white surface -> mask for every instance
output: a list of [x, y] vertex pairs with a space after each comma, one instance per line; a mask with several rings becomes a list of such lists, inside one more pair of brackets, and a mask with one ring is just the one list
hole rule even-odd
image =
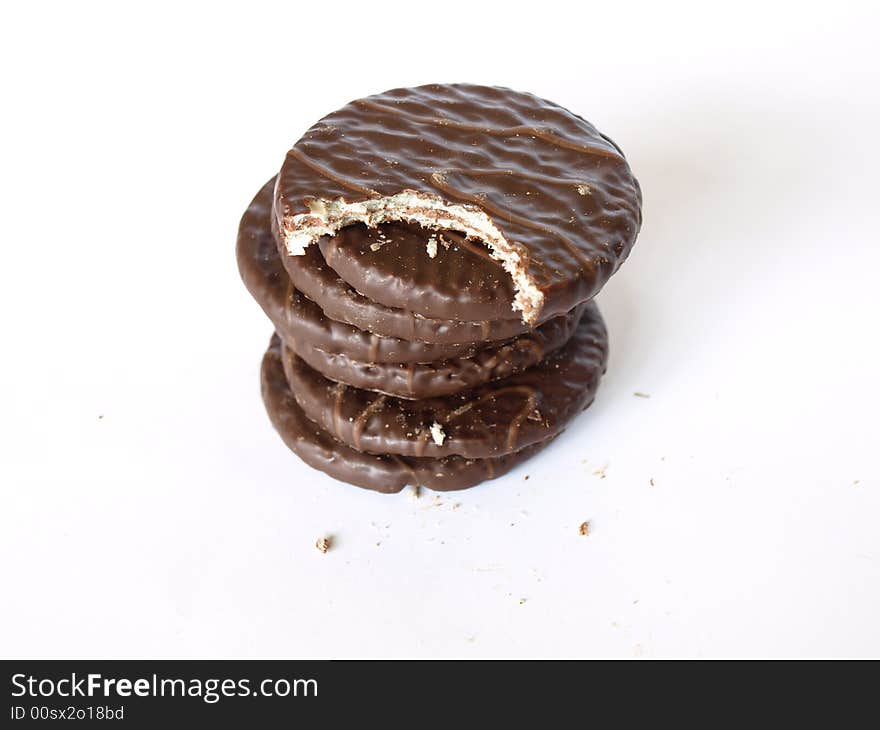
[[[880, 508], [878, 344], [878, 14], [869, 4], [781, 5], [767, 2], [721, 12], [711, 4], [611, 4], [616, 9], [508, 10], [500, 20], [477, 3], [387, 6], [381, 16], [339, 6], [319, 22], [295, 3], [204, 10], [172, 5], [19, 4], [0, 23], [2, 67], [3, 337], [0, 654], [7, 657], [674, 656], [880, 655]], [[437, 80], [470, 80], [531, 90], [582, 113], [621, 144], [645, 190], [645, 225], [633, 255], [599, 298], [612, 333], [612, 360], [596, 403], [552, 448], [510, 475], [472, 491], [433, 498], [388, 497], [346, 487], [304, 467], [271, 430], [259, 397], [258, 365], [271, 328], [238, 279], [233, 250], [238, 218], [255, 191], [277, 169], [288, 146], [317, 118], [355, 97], [393, 87]], [[466, 12], [472, 29], [491, 21], [493, 31], [463, 32], [457, 11]], [[333, 534], [334, 548], [324, 556], [313, 545], [321, 535]], [[591, 520], [591, 536], [577, 535], [583, 520]]]

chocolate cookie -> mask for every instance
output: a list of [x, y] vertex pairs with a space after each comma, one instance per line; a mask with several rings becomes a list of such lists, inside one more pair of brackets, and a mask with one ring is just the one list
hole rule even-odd
[[290, 150], [277, 179], [274, 207], [282, 250], [294, 258], [315, 249], [312, 243], [358, 221], [372, 227], [391, 221], [406, 221], [433, 230], [455, 230], [485, 244], [510, 277], [515, 290], [514, 305], [524, 321], [533, 325], [594, 296], [629, 253], [641, 224], [640, 188], [619, 148], [582, 118], [557, 105], [534, 96], [502, 88], [457, 84], [398, 89], [355, 101], [317, 122]]
[[280, 340], [275, 335], [263, 359], [261, 377], [263, 399], [271, 421], [289, 448], [311, 466], [337, 479], [362, 487], [386, 493], [398, 492], [409, 483], [442, 491], [464, 489], [501, 475], [532, 456], [545, 446], [550, 440], [538, 443], [512, 454], [484, 459], [468, 459], [457, 456], [446, 456], [439, 458], [416, 458], [387, 455], [383, 456], [371, 455], [357, 451], [337, 441], [307, 418], [290, 391], [281, 363]]
[[282, 362], [293, 394], [307, 416], [340, 441], [360, 451], [371, 453], [439, 457], [454, 454], [470, 458], [486, 458], [514, 452], [558, 434], [575, 416], [592, 402], [607, 360], [607, 333], [597, 307], [591, 302], [587, 306], [576, 330], [567, 344], [527, 371], [456, 395], [420, 400], [407, 400], [347, 386], [327, 379], [292, 352], [286, 352]]
[[310, 366], [329, 379], [355, 387], [408, 399], [438, 397], [456, 393], [496, 379], [508, 377], [535, 365], [548, 355], [563, 346], [570, 338], [578, 323], [585, 305], [579, 305], [566, 316], [556, 317], [533, 331], [499, 345], [487, 347], [468, 357], [453, 358], [432, 363], [381, 364], [361, 362], [337, 351], [326, 351], [303, 340], [285, 340], [285, 344]]
[[333, 236], [324, 236], [317, 241], [326, 263], [357, 291], [381, 304], [410, 310], [426, 317], [461, 320], [515, 319], [513, 283], [498, 261], [492, 258], [484, 245], [467, 239], [459, 233], [447, 231], [431, 232], [411, 223], [386, 223], [372, 229], [358, 223], [341, 229]]
[[423, 363], [470, 355], [485, 346], [485, 342], [472, 342], [466, 339], [460, 343], [435, 344], [389, 337], [382, 337], [325, 316], [320, 307], [295, 288], [283, 266], [270, 227], [273, 178], [260, 191], [248, 207], [240, 222], [236, 251], [239, 269], [245, 285], [285, 340], [308, 343], [327, 352], [343, 352], [355, 360], [376, 363]]

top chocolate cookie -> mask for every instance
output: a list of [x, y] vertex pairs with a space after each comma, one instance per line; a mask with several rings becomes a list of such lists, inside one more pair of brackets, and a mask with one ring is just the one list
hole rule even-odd
[[589, 123], [566, 109], [532, 95], [502, 88], [457, 84], [398, 89], [355, 101], [317, 122], [291, 149], [278, 176], [275, 193], [275, 213], [283, 250], [297, 256], [318, 239], [358, 221], [372, 227], [388, 221], [406, 221], [433, 230], [454, 230], [483, 242], [511, 277], [515, 292], [513, 307], [528, 324], [536, 324], [594, 296], [629, 254], [642, 221], [640, 188], [620, 150]]

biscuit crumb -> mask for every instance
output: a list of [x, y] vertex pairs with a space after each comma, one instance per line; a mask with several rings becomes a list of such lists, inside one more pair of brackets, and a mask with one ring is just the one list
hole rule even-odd
[[580, 195], [585, 196], [591, 194], [591, 190], [589, 186], [585, 184], [581, 184], [577, 186], [577, 191]]
[[414, 500], [419, 500], [421, 497], [421, 485], [412, 485], [410, 492], [410, 497]]
[[524, 605], [527, 601], [527, 599], [525, 598], [520, 598], [519, 601], [519, 605]]
[[375, 252], [376, 251], [380, 250], [383, 244], [382, 242], [377, 242], [370, 244], [370, 249]]
[[607, 475], [606, 476], [606, 471], [608, 467], [607, 464], [596, 470], [592, 474], [597, 476], [601, 479], [605, 479]]
[[530, 476], [531, 475], [525, 475], [524, 478], [524, 480], [529, 480]]
[[428, 256], [432, 259], [436, 257], [438, 252], [438, 242], [436, 236], [432, 235], [428, 238], [426, 246]]
[[446, 436], [442, 426], [436, 421], [431, 425], [430, 430], [431, 436], [434, 442], [438, 446], [442, 446], [445, 440]]
[[589, 521], [585, 521], [578, 527], [578, 532], [580, 536], [589, 536], [591, 532], [591, 526]]
[[637, 391], [632, 394], [636, 397], [643, 398], [645, 399], [650, 398], [650, 395], [642, 392]]
[[332, 538], [328, 536], [326, 537], [321, 537], [316, 541], [315, 546], [322, 554], [326, 554], [332, 545]]
[[650, 481], [650, 486], [653, 487], [655, 486], [654, 479], [652, 478], [650, 478], [649, 483]]

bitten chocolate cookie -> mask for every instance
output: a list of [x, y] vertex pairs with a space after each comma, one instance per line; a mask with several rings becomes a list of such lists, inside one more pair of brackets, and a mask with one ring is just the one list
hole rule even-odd
[[440, 457], [453, 454], [471, 458], [486, 458], [514, 452], [558, 434], [572, 419], [592, 402], [607, 361], [607, 333], [597, 307], [589, 302], [576, 330], [567, 344], [525, 372], [451, 396], [418, 400], [407, 400], [347, 386], [327, 379], [289, 350], [285, 351], [283, 365], [294, 396], [308, 418], [339, 440], [355, 449], [369, 453]]
[[434, 490], [443, 491], [469, 488], [481, 482], [500, 476], [535, 454], [550, 441], [537, 443], [518, 452], [494, 458], [480, 459], [468, 459], [457, 456], [446, 456], [439, 458], [418, 458], [368, 454], [357, 451], [339, 442], [307, 418], [290, 391], [281, 363], [280, 340], [275, 335], [263, 359], [261, 374], [263, 399], [272, 424], [290, 449], [311, 466], [337, 479], [365, 488], [388, 493], [398, 492], [408, 484], [424, 486]]
[[353, 386], [407, 399], [438, 397], [452, 394], [521, 372], [539, 363], [542, 359], [567, 343], [578, 324], [585, 305], [580, 305], [566, 315], [554, 318], [530, 333], [525, 334], [499, 345], [487, 347], [468, 357], [453, 358], [431, 363], [376, 364], [358, 361], [341, 352], [327, 351], [302, 340], [285, 340], [285, 344], [310, 366], [329, 379]]
[[281, 248], [292, 259], [315, 250], [315, 241], [360, 221], [370, 227], [393, 221], [407, 221], [435, 231], [454, 230], [484, 244], [510, 277], [514, 290], [514, 308], [526, 323], [535, 324], [594, 296], [628, 255], [642, 222], [640, 188], [619, 148], [592, 125], [562, 107], [532, 95], [502, 88], [455, 84], [398, 89], [355, 101], [318, 121], [290, 150], [277, 179], [274, 207]]
[[[283, 266], [270, 227], [273, 178], [258, 192], [241, 219], [237, 241], [237, 261], [242, 278], [247, 288], [285, 340], [306, 342], [326, 352], [344, 353], [355, 360], [373, 363], [424, 363], [472, 355], [486, 344], [465, 339], [461, 342], [440, 344], [380, 336], [325, 316], [320, 307], [295, 288]], [[334, 277], [346, 290], [351, 290]]]
[[320, 237], [318, 244], [326, 262], [345, 281], [360, 293], [386, 306], [405, 308], [426, 317], [460, 320], [517, 319], [512, 307], [514, 298], [513, 283], [500, 264], [483, 244], [469, 240], [459, 233], [447, 231], [430, 232], [415, 224], [389, 223], [371, 229], [359, 223], [342, 229], [333, 236]]

